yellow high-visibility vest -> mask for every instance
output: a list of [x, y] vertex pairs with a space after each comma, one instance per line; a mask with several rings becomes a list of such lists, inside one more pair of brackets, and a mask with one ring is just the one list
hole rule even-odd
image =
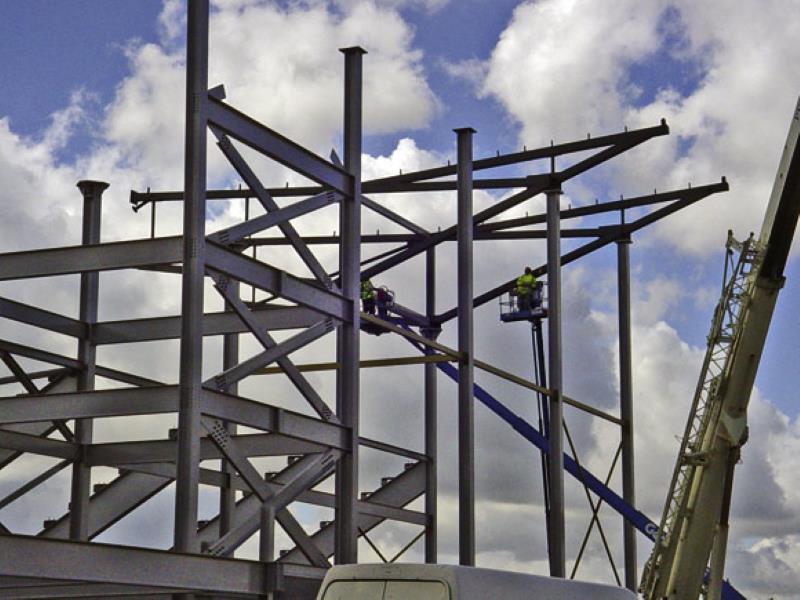
[[517, 278], [516, 283], [516, 287], [518, 294], [522, 294], [531, 292], [536, 284], [536, 280], [535, 276], [531, 273], [525, 273]]
[[366, 300], [371, 299], [375, 296], [374, 288], [370, 280], [366, 280], [361, 282], [360, 291], [360, 296], [361, 300]]

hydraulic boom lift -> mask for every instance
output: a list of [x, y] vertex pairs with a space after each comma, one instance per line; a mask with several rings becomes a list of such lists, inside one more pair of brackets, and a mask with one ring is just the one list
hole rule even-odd
[[741, 447], [747, 439], [746, 411], [778, 294], [784, 282], [783, 274], [800, 212], [800, 155], [797, 144], [800, 133], [800, 100], [794, 114], [760, 235], [739, 243], [729, 234], [726, 258], [726, 274], [721, 298], [716, 308], [708, 338], [708, 347], [652, 553], [644, 572], [640, 590], [647, 600], [696, 600], [703, 592], [709, 600], [720, 599], [727, 541], [727, 524], [734, 470]]

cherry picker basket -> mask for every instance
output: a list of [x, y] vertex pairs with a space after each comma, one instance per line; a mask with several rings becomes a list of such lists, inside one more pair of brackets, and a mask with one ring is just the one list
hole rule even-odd
[[516, 289], [508, 293], [501, 296], [499, 301], [501, 321], [506, 322], [539, 320], [547, 316], [545, 289], [545, 284], [539, 280], [535, 285], [532, 292], [527, 296], [522, 296], [518, 295]]

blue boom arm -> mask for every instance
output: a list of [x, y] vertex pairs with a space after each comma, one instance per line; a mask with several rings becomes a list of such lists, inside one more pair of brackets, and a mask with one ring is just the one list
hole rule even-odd
[[[626, 501], [591, 473], [577, 464], [575, 459], [564, 453], [564, 468], [628, 521], [650, 540], [654, 541], [659, 526]], [[541, 432], [515, 413], [477, 384], [473, 384], [473, 393], [475, 398], [509, 425], [518, 433], [544, 453], [549, 452], [548, 440]], [[727, 582], [723, 582], [722, 596], [723, 600], [747, 600]], [[435, 365], [453, 381], [458, 382], [458, 370], [451, 363], [441, 362]], [[420, 351], [430, 356], [434, 351], [410, 339], [405, 338]], [[401, 319], [390, 319], [395, 323], [410, 331], [410, 327]]]

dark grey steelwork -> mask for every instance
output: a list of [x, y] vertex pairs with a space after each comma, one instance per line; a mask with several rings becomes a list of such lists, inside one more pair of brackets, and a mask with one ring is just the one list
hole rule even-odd
[[[429, 363], [424, 366], [424, 420], [425, 434], [424, 445], [426, 458], [425, 511], [427, 518], [425, 541], [425, 563], [436, 563], [438, 556], [438, 482], [437, 478], [438, 448], [437, 434], [438, 422], [438, 411], [437, 368], [435, 364]], [[426, 315], [429, 320], [435, 314], [436, 308], [436, 252], [434, 247], [426, 251]], [[441, 330], [434, 328], [429, 328], [422, 333], [434, 341]]]
[[[724, 176], [720, 183], [699, 188], [690, 188], [680, 195], [679, 199], [664, 207], [657, 209], [622, 227], [618, 226], [607, 226], [602, 228], [602, 235], [598, 238], [564, 254], [561, 259], [562, 266], [570, 263], [614, 242], [622, 236], [631, 234], [712, 194], [728, 190], [729, 186]], [[513, 289], [516, 280], [512, 279], [476, 297], [473, 304], [474, 308], [496, 299], [501, 295]], [[458, 311], [454, 308], [436, 316], [435, 323], [442, 324], [456, 317]], [[535, 276], [541, 276], [547, 272], [547, 264], [532, 269]], [[593, 215], [603, 211], [595, 207], [596, 211]]]
[[244, 114], [214, 98], [209, 98], [208, 107], [208, 121], [227, 134], [280, 163], [325, 186], [330, 187], [344, 195], [353, 196], [353, 180], [350, 173], [333, 165], [306, 149], [257, 122]]
[[68, 317], [19, 302], [4, 298], [0, 298], [0, 316], [47, 330], [75, 337], [86, 337], [88, 328], [78, 320], [72, 319]]
[[[630, 309], [630, 251], [631, 239], [628, 235], [617, 242], [618, 276], [619, 359], [620, 373], [620, 416], [622, 420], [621, 430], [622, 479], [623, 497], [631, 506], [635, 506], [635, 478], [632, 377], [632, 351]], [[638, 577], [636, 543], [636, 529], [627, 521], [623, 521], [624, 562], [625, 568], [625, 586], [635, 592], [638, 587]]]
[[560, 201], [561, 188], [547, 190], [547, 233], [548, 315], [548, 377], [550, 389], [549, 404], [549, 427], [548, 432], [549, 450], [547, 462], [550, 512], [549, 534], [549, 553], [550, 575], [556, 577], [566, 577], [564, 497], [563, 442], [563, 404], [561, 305]]
[[358, 559], [358, 531], [359, 455], [358, 446], [359, 426], [360, 294], [361, 159], [362, 131], [362, 61], [365, 51], [358, 47], [341, 49], [345, 57], [344, 112], [344, 169], [350, 175], [352, 190], [340, 203], [340, 216], [342, 243], [340, 250], [340, 271], [343, 296], [349, 301], [351, 316], [340, 328], [339, 347], [340, 367], [338, 373], [337, 413], [342, 424], [350, 430], [351, 450], [342, 455], [336, 468], [336, 514], [335, 559], [337, 564], [355, 563]]
[[180, 237], [161, 238], [108, 243], [95, 247], [77, 246], [9, 253], [4, 255], [0, 268], [0, 280], [21, 279], [135, 267], [154, 266], [178, 262], [183, 259], [182, 242]]
[[[475, 367], [550, 397], [551, 457], [561, 458], [561, 402], [623, 427], [623, 439], [633, 433], [624, 398], [631, 388], [622, 381], [621, 419], [562, 395], [560, 356], [560, 266], [617, 241], [621, 257], [631, 233], [727, 187], [727, 182], [559, 210], [560, 184], [668, 130], [664, 121], [659, 126], [475, 160], [471, 158], [473, 129], [458, 129], [458, 163], [361, 183], [362, 48], [345, 48], [344, 161], [333, 152], [327, 161], [224, 103], [224, 88], [207, 89], [209, 0], [190, 0], [188, 22], [185, 192], [130, 193], [134, 211], [151, 202], [151, 239], [106, 243], [85, 234], [82, 246], [9, 253], [0, 256], [0, 281], [80, 273], [83, 282], [96, 282], [98, 271], [133, 268], [182, 276], [181, 315], [97, 322], [96, 286], [82, 285], [79, 320], [0, 297], [0, 317], [78, 339], [78, 357], [63, 356], [0, 338], [0, 358], [13, 373], [0, 383], [20, 383], [29, 394], [0, 398], [0, 469], [26, 452], [62, 459], [60, 464], [25, 483], [0, 503], [22, 498], [66, 465], [76, 462], [72, 510], [44, 527], [39, 537], [93, 539], [176, 481], [174, 553], [167, 554], [76, 543], [70, 546], [29, 544], [24, 537], [14, 538], [13, 550], [42, 553], [32, 562], [65, 568], [43, 572], [41, 580], [8, 582], [3, 577], [30, 576], [29, 566], [0, 562], [0, 596], [15, 586], [42, 585], [41, 591], [55, 596], [200, 594], [312, 598], [330, 556], [340, 563], [357, 561], [358, 538], [389, 519], [422, 528], [400, 554], [425, 535], [425, 562], [437, 561], [437, 364], [431, 360], [424, 365], [424, 453], [359, 436], [360, 324], [402, 335], [442, 355], [459, 362], [459, 561], [475, 564], [473, 380]], [[509, 289], [511, 281], [474, 297], [472, 267], [473, 240], [537, 240], [548, 237], [548, 264], [535, 268], [536, 275], [550, 274], [550, 390], [474, 358], [473, 309]], [[394, 325], [359, 313], [359, 282], [425, 252], [426, 256], [425, 310], [417, 312], [405, 298], [393, 305]], [[181, 339], [180, 385], [168, 385], [137, 375], [94, 364], [95, 345]], [[435, 233], [362, 194], [425, 192], [457, 189], [458, 219], [453, 225]], [[90, 419], [179, 413], [177, 436], [138, 442], [91, 443]], [[335, 414], [289, 354], [337, 328], [337, 410]], [[319, 418], [239, 396], [236, 384], [273, 361]], [[458, 306], [437, 315], [435, 246], [452, 240], [458, 243]], [[205, 207], [208, 200], [256, 198], [267, 213], [205, 236]], [[378, 490], [358, 494], [359, 449], [364, 447], [412, 460], [394, 477], [384, 478]], [[265, 187], [237, 148], [240, 142], [317, 183], [305, 186]], [[206, 191], [206, 138], [209, 128], [247, 189]], [[472, 178], [475, 171], [589, 151], [564, 171], [522, 177]], [[553, 497], [550, 548], [554, 574], [564, 574], [563, 467], [549, 463], [547, 479], [562, 487]], [[559, 221], [659, 203], [665, 205], [628, 224], [561, 229]], [[340, 203], [340, 235], [301, 236], [294, 221], [333, 203]], [[290, 245], [314, 277], [306, 279], [269, 264], [255, 254], [256, 246]], [[155, 238], [156, 202], [184, 201], [184, 236]], [[203, 381], [201, 372], [203, 336], [224, 336], [222, 372]], [[292, 514], [296, 501], [335, 510], [337, 521], [312, 529]], [[548, 211], [542, 215], [486, 222], [542, 192], [548, 192]], [[407, 231], [399, 233], [360, 235], [361, 204]], [[259, 563], [207, 559], [195, 553], [229, 556], [260, 529]], [[219, 514], [207, 522], [197, 522], [198, 486], [219, 488]], [[329, 274], [309, 248], [313, 244], [339, 245], [339, 271]], [[203, 286], [208, 275], [225, 302], [224, 312], [203, 313]], [[473, 213], [473, 189], [512, 190], [486, 209]], [[92, 466], [119, 467], [119, 477], [88, 492], [89, 473]], [[258, 473], [251, 458], [294, 455], [280, 473]], [[458, 350], [435, 343], [443, 323], [458, 317]], [[263, 347], [253, 358], [239, 360], [237, 337], [251, 333]], [[295, 544], [274, 565], [276, 520]], [[137, 387], [92, 392], [93, 374]], [[26, 372], [16, 358], [42, 361], [60, 367], [56, 370]], [[620, 290], [620, 341], [626, 337], [622, 320], [630, 310], [629, 289]], [[391, 248], [361, 261], [361, 244], [387, 244]], [[248, 302], [239, 297], [240, 282], [266, 292]], [[589, 239], [561, 257], [560, 238]], [[624, 476], [624, 497], [632, 502], [632, 450], [621, 450], [630, 460], [631, 477]], [[313, 489], [335, 470], [335, 494]], [[34, 380], [74, 374], [40, 390]], [[69, 419], [84, 420], [74, 435], [62, 422]], [[81, 182], [84, 195], [98, 192], [99, 183]], [[408, 510], [409, 503], [424, 495], [424, 511]], [[239, 425], [270, 433], [237, 434]], [[412, 364], [404, 358], [362, 363]], [[272, 331], [296, 329], [276, 342]], [[299, 198], [293, 203], [279, 207], [274, 198]], [[619, 280], [629, 286], [627, 258]], [[626, 567], [632, 555], [626, 530]], [[46, 437], [58, 429], [66, 441]]]
[[[78, 460], [73, 465], [70, 507], [70, 539], [84, 541], [88, 541], [88, 514], [91, 479], [91, 467], [82, 460]], [[102, 194], [109, 184], [104, 182], [83, 180], [79, 182], [78, 186], [83, 196], [83, 220], [82, 245], [94, 245], [100, 243], [100, 233], [102, 206]], [[98, 312], [99, 272], [83, 272], [80, 276], [80, 299], [79, 320], [90, 327], [97, 321]], [[82, 366], [78, 376], [78, 391], [94, 391], [96, 370], [96, 346], [87, 336], [78, 341], [78, 359]], [[92, 442], [93, 424], [91, 419], [80, 419], [75, 422], [74, 437], [77, 444], [86, 445]]]
[[[262, 203], [270, 206], [268, 213], [216, 232], [210, 235], [208, 239], [224, 245], [230, 245], [238, 242], [251, 234], [261, 232], [269, 228], [288, 224], [289, 220], [309, 213], [338, 201], [339, 195], [332, 192], [324, 192], [302, 201], [297, 202], [280, 210], [273, 202], [266, 202], [267, 199], [271, 200], [271, 196], [267, 190], [262, 188], [259, 181], [259, 197], [266, 199]], [[220, 141], [220, 146], [235, 151], [225, 137], [226, 145]], [[244, 169], [247, 165], [237, 154], [237, 162], [240, 161], [240, 167]], [[246, 172], [256, 178], [248, 166]], [[288, 240], [290, 244], [293, 240]]]
[[352, 310], [350, 301], [338, 293], [315, 285], [262, 262], [245, 256], [208, 241], [205, 245], [207, 264], [209, 268], [256, 287], [311, 308], [340, 320], [350, 320]]
[[[235, 506], [235, 490], [231, 484], [220, 488], [219, 497], [220, 532], [222, 536], [230, 530]], [[230, 333], [223, 336], [223, 371], [227, 371], [239, 362], [239, 333]], [[225, 475], [228, 482], [232, 480], [236, 473], [235, 468], [223, 456], [220, 465], [220, 471]], [[235, 436], [237, 429], [236, 424], [223, 420], [223, 424], [229, 436]], [[240, 292], [240, 286], [238, 282], [230, 282], [229, 287], [230, 293], [238, 299]], [[238, 396], [238, 383], [234, 382], [227, 386], [223, 391]], [[232, 310], [230, 303], [226, 303], [226, 310]]]
[[[234, 147], [228, 138], [216, 128], [212, 126], [212, 130], [219, 140], [218, 146], [237, 172], [255, 193], [256, 197], [267, 212], [274, 214], [280, 211], [279, 207], [272, 197], [268, 194], [256, 175], [241, 155]], [[323, 282], [327, 287], [331, 287], [332, 283], [324, 269], [314, 256], [300, 237], [293, 225], [284, 217], [276, 223], [286, 238], [294, 247], [298, 254], [309, 269], [319, 281]], [[324, 198], [326, 204], [331, 202], [333, 198]]]
[[187, 42], [185, 185], [183, 237], [182, 312], [180, 382], [180, 402], [178, 416], [178, 453], [175, 507], [174, 546], [178, 552], [196, 552], [200, 549], [197, 537], [197, 525], [201, 426], [200, 413], [202, 375], [202, 329], [204, 281], [205, 277], [206, 149], [208, 66], [208, 40], [209, 6], [208, 0], [189, 0], [187, 23], [188, 27]]
[[[90, 544], [17, 536], [3, 539], [5, 552], [0, 553], [0, 572], [15, 572], [24, 577], [106, 583], [121, 583], [138, 586], [163, 587], [177, 591], [188, 590], [201, 592], [242, 594], [257, 597], [270, 590], [275, 590], [279, 574], [306, 577], [315, 575], [321, 579], [322, 571], [288, 565], [265, 565], [261, 562], [223, 559], [212, 557], [100, 544]], [[52, 568], [55, 563], [59, 569]]]
[[458, 341], [459, 363], [458, 427], [459, 485], [459, 565], [474, 565], [476, 553], [475, 538], [474, 445], [474, 401], [473, 397], [474, 359], [473, 306], [473, 254], [472, 165], [472, 135], [476, 132], [471, 128], [455, 129], [457, 136], [457, 166], [458, 194], [457, 200], [458, 256], [457, 278], [458, 282]]
[[[424, 463], [416, 463], [388, 481], [378, 489], [369, 494], [367, 504], [374, 503], [379, 506], [390, 507], [405, 506], [424, 493], [425, 473]], [[330, 556], [334, 554], [334, 524], [327, 524], [311, 537], [323, 554]], [[358, 529], [367, 533], [375, 527], [384, 521], [385, 517], [374, 512], [363, 511], [358, 514]], [[306, 562], [301, 553], [298, 549], [293, 549], [279, 559], [279, 563], [293, 564]]]
[[[94, 329], [94, 341], [99, 345], [158, 340], [175, 339], [180, 337], [180, 316], [171, 316], [117, 321], [105, 321], [97, 323]], [[260, 330], [278, 331], [285, 329], [296, 329], [310, 326], [319, 321], [320, 317], [319, 312], [303, 307], [264, 307], [250, 310], [250, 317]], [[204, 336], [209, 336], [249, 332], [250, 328], [235, 314], [231, 312], [205, 313], [202, 323], [202, 332]]]
[[331, 320], [319, 321], [313, 326], [304, 330], [279, 344], [272, 345], [262, 352], [250, 358], [235, 365], [226, 371], [210, 378], [202, 383], [206, 387], [212, 387], [222, 391], [229, 387], [233, 383], [237, 382], [261, 368], [284, 357], [310, 343], [333, 330], [333, 324]]

